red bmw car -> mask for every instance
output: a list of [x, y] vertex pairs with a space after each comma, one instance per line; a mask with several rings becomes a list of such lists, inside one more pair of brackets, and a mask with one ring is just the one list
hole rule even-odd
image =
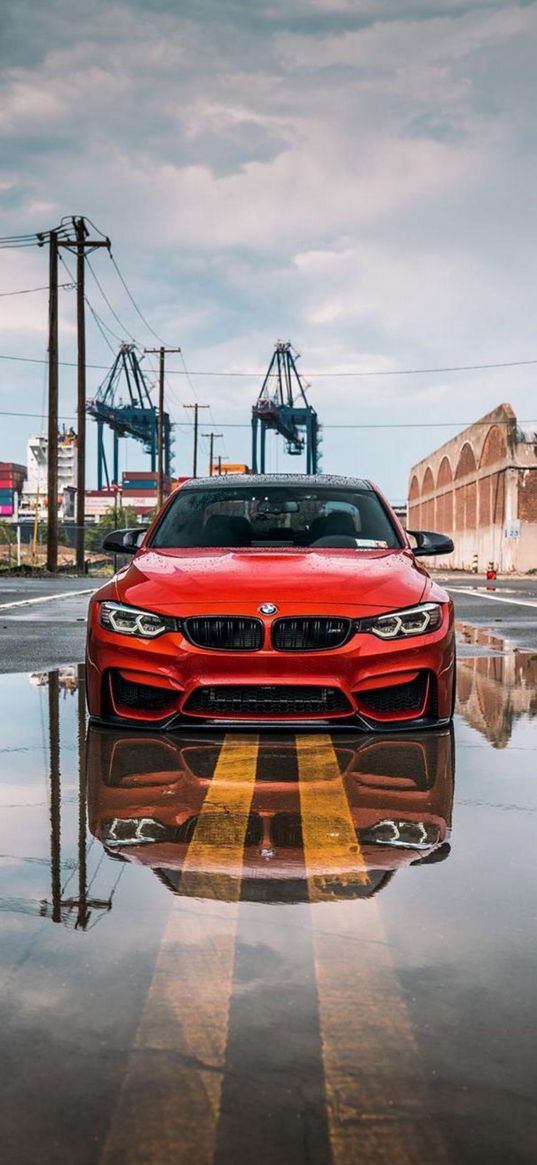
[[455, 666], [453, 608], [449, 595], [433, 581], [417, 558], [453, 550], [450, 539], [430, 532], [413, 532], [414, 545], [379, 490], [368, 481], [330, 476], [271, 475], [192, 479], [171, 496], [149, 529], [118, 530], [105, 539], [105, 548], [134, 558], [95, 594], [90, 603], [87, 652], [87, 685], [90, 716], [98, 722], [166, 728], [205, 724], [351, 726], [370, 732], [448, 724], [453, 714]]

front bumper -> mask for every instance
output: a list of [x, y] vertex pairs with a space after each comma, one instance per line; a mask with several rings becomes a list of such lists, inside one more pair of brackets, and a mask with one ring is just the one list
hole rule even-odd
[[91, 719], [106, 723], [165, 729], [205, 724], [213, 728], [239, 724], [245, 727], [354, 727], [367, 732], [413, 729], [445, 724], [451, 719], [455, 653], [452, 609], [446, 603], [443, 622], [437, 632], [410, 640], [382, 641], [369, 633], [356, 634], [340, 648], [305, 652], [288, 652], [265, 648], [254, 652], [208, 650], [193, 646], [178, 632], [169, 632], [152, 641], [134, 639], [103, 629], [98, 622], [98, 604], [91, 604], [88, 631], [87, 674], [88, 703]]

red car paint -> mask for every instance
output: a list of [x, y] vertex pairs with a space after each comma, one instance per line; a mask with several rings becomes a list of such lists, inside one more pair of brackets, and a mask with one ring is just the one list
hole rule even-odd
[[[455, 652], [452, 603], [447, 593], [435, 583], [413, 553], [407, 536], [390, 510], [390, 516], [402, 545], [393, 549], [354, 549], [306, 546], [281, 547], [153, 548], [150, 544], [155, 522], [131, 562], [91, 598], [88, 629], [87, 678], [89, 711], [95, 720], [134, 725], [167, 727], [204, 721], [352, 723], [367, 730], [447, 723], [452, 715]], [[354, 634], [339, 648], [288, 652], [274, 649], [271, 639], [273, 621], [287, 617], [325, 617], [361, 619], [426, 603], [435, 602], [442, 607], [442, 623], [435, 632], [393, 641], [381, 640], [371, 633]], [[100, 603], [108, 599], [151, 612], [183, 619], [194, 616], [250, 616], [264, 623], [261, 649], [253, 651], [218, 650], [196, 647], [179, 631], [170, 631], [152, 640], [134, 639], [103, 628], [99, 621]], [[275, 691], [301, 689], [336, 692], [346, 707], [324, 712], [256, 712], [184, 711], [197, 689], [221, 692], [226, 685]], [[382, 703], [368, 694], [419, 682], [422, 699], [410, 709], [378, 709]], [[117, 675], [125, 683], [164, 693], [159, 708], [143, 707], [143, 690], [136, 707], [119, 701], [114, 686]], [[277, 606], [276, 614], [264, 615], [259, 608], [267, 601]], [[173, 494], [162, 513], [173, 504]], [[251, 486], [261, 479], [248, 478]]]

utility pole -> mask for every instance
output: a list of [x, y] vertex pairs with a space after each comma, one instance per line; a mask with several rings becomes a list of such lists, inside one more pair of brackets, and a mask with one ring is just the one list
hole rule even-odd
[[78, 753], [79, 787], [78, 850], [79, 878], [76, 927], [85, 930], [89, 920], [89, 916], [87, 896], [87, 861], [86, 838], [87, 808], [86, 740], [85, 668], [83, 664], [79, 664], [77, 671], [77, 691]]
[[48, 444], [47, 451], [48, 461], [47, 484], [48, 506], [47, 544], [47, 572], [56, 573], [58, 562], [58, 394], [59, 387], [58, 378], [58, 234], [55, 230], [49, 232], [49, 331], [48, 354]]
[[222, 457], [219, 453], [218, 460], [218, 476], [221, 476], [222, 472]]
[[213, 476], [213, 469], [214, 447], [214, 440], [218, 438], [223, 438], [223, 434], [219, 433], [215, 433], [211, 431], [210, 433], [206, 433], [202, 434], [203, 437], [208, 438], [210, 443], [209, 464], [209, 476]]
[[48, 677], [49, 746], [49, 776], [51, 847], [50, 854], [52, 921], [56, 923], [61, 922], [61, 791], [60, 764], [60, 732], [59, 709], [59, 670], [50, 671]]
[[77, 241], [77, 341], [78, 347], [77, 364], [77, 482], [75, 543], [76, 547], [76, 568], [78, 573], [85, 573], [85, 458], [86, 440], [86, 346], [85, 323], [85, 254], [84, 245], [88, 233], [83, 218], [78, 218], [75, 225]]
[[[72, 223], [75, 238], [59, 237], [56, 231], [50, 232], [51, 260], [51, 287], [52, 283], [52, 259], [53, 237], [55, 235], [56, 275], [56, 330], [57, 325], [57, 256], [59, 247], [63, 247], [75, 254], [77, 261], [77, 341], [78, 345], [77, 366], [77, 478], [76, 521], [76, 566], [78, 572], [83, 573], [85, 569], [85, 540], [84, 536], [85, 514], [86, 411], [86, 347], [85, 324], [85, 252], [104, 247], [110, 250], [110, 239], [91, 239], [83, 217], [73, 218]], [[47, 550], [47, 569], [51, 571], [52, 551], [54, 555], [54, 571], [57, 567], [57, 414], [55, 427], [56, 445], [53, 460], [50, 439], [51, 425], [49, 400], [49, 442], [48, 446], [49, 496], [49, 538]], [[55, 490], [53, 499], [55, 534], [51, 547], [51, 502], [50, 477], [52, 460], [55, 467]], [[56, 331], [56, 387], [57, 383], [57, 335]], [[51, 358], [49, 344], [49, 368]]]
[[186, 404], [182, 406], [187, 409], [194, 409], [194, 425], [193, 448], [193, 478], [197, 478], [198, 439], [198, 429], [199, 425], [198, 418], [199, 409], [207, 409], [211, 406], [205, 405], [201, 405], [197, 402], [194, 404]]
[[163, 503], [163, 481], [164, 443], [164, 394], [165, 372], [165, 355], [171, 353], [181, 353], [181, 347], [167, 348], [163, 345], [158, 348], [144, 348], [144, 354], [159, 354], [159, 381], [158, 406], [157, 451], [158, 494], [157, 500], [159, 510]]

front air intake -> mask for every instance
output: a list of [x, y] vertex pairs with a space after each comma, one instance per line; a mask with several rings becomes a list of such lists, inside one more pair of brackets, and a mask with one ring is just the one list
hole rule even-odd
[[296, 717], [317, 718], [340, 713], [351, 713], [352, 709], [344, 693], [337, 688], [301, 685], [212, 685], [196, 689], [189, 697], [184, 708], [183, 712], [209, 716], [233, 717], [237, 716], [267, 716], [285, 718]]
[[160, 712], [164, 715], [175, 707], [178, 699], [178, 693], [172, 690], [135, 682], [125, 679], [118, 670], [111, 673], [111, 689], [113, 702], [117, 710], [126, 709], [143, 717], [144, 713], [152, 716]]
[[413, 681], [386, 687], [357, 692], [356, 697], [362, 707], [373, 715], [391, 716], [404, 715], [414, 712], [418, 712], [424, 704], [427, 688], [428, 678], [426, 672], [422, 672]]

